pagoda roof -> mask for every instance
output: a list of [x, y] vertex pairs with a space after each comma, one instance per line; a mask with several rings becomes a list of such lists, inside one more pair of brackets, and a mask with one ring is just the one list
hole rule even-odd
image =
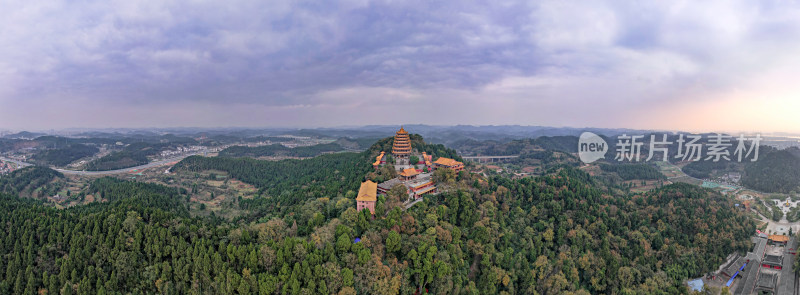
[[396, 134], [408, 134], [408, 132], [404, 130], [405, 129], [401, 126], [400, 130], [397, 131]]
[[377, 183], [370, 181], [372, 180], [368, 180], [362, 183], [356, 200], [359, 201], [373, 201], [371, 202], [377, 201]]

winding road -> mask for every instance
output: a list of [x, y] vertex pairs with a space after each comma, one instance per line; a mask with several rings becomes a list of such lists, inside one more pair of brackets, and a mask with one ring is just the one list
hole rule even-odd
[[[102, 171], [71, 170], [51, 167], [53, 169], [64, 174], [79, 175], [89, 176], [106, 175], [118, 174], [131, 172], [133, 170], [139, 170], [161, 166], [165, 165], [169, 163], [179, 161], [190, 156], [204, 153], [206, 151], [200, 151], [153, 162], [147, 164], [121, 169]], [[23, 167], [32, 166], [32, 164], [27, 163], [4, 157], [0, 157], [1, 160], [17, 164]]]

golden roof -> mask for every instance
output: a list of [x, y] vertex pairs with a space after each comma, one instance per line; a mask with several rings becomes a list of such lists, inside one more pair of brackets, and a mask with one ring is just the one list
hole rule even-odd
[[399, 130], [395, 133], [399, 135], [402, 134], [408, 134], [408, 132], [404, 130], [405, 129], [401, 126], [400, 130]]
[[432, 157], [432, 155], [427, 155], [426, 152], [423, 152], [422, 155], [424, 160], [427, 162], [431, 161]]
[[358, 201], [371, 201], [373, 202], [378, 200], [376, 196], [377, 192], [377, 183], [368, 180], [362, 183], [360, 187], [358, 195], [356, 199]]
[[417, 189], [428, 185], [432, 185], [433, 183], [430, 179], [429, 181], [421, 182], [415, 185], [411, 185], [412, 190], [413, 189]]
[[402, 170], [400, 174], [401, 176], [408, 177], [413, 176], [419, 174], [419, 173], [416, 169], [412, 168], [409, 168]]
[[448, 166], [455, 166], [463, 164], [463, 163], [460, 162], [453, 159], [443, 157], [439, 157], [434, 163], [439, 165]]
[[770, 235], [769, 234], [768, 239], [776, 242], [788, 242], [790, 238], [784, 235]]
[[436, 187], [434, 186], [430, 186], [422, 190], [415, 192], [415, 193], [419, 195], [424, 194], [436, 189]]

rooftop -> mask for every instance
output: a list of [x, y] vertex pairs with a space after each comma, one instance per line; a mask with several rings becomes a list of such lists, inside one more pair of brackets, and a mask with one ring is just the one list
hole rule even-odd
[[399, 130], [395, 133], [399, 135], [402, 134], [408, 134], [408, 132], [404, 130], [405, 129], [401, 126], [400, 130]]
[[455, 166], [463, 163], [460, 162], [453, 159], [443, 157], [439, 157], [434, 163], [439, 165], [448, 166]]
[[776, 286], [777, 277], [777, 273], [772, 273], [762, 272], [760, 275], [758, 280], [756, 284], [756, 288], [768, 290], [774, 290]]
[[775, 242], [787, 242], [789, 241], [789, 237], [784, 235], [769, 235], [768, 239]]
[[414, 176], [419, 174], [419, 173], [416, 169], [412, 168], [409, 168], [402, 170], [400, 173], [401, 176], [408, 177]]
[[731, 264], [723, 270], [724, 273], [730, 277], [731, 276], [732, 276], [744, 266], [746, 262], [746, 258], [744, 257], [739, 257], [735, 262]]
[[368, 180], [362, 183], [356, 200], [359, 201], [377, 201], [377, 183]]
[[783, 258], [782, 256], [774, 255], [766, 255], [763, 260], [763, 264], [764, 263], [772, 265], [781, 265], [782, 263]]
[[395, 178], [386, 181], [379, 184], [378, 183], [378, 187], [386, 191], [390, 190], [393, 186], [397, 184], [401, 184], [401, 182], [399, 179]]

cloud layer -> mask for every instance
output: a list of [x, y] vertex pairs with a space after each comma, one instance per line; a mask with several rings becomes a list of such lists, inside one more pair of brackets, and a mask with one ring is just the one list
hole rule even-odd
[[755, 129], [800, 131], [800, 123], [785, 106], [797, 104], [800, 66], [800, 4], [778, 1], [678, 1], [622, 3], [618, 1], [489, 1], [481, 3], [425, 1], [6, 1], [0, 13], [0, 123], [5, 128], [188, 126], [309, 126], [387, 123], [472, 124], [521, 124], [678, 129]]

